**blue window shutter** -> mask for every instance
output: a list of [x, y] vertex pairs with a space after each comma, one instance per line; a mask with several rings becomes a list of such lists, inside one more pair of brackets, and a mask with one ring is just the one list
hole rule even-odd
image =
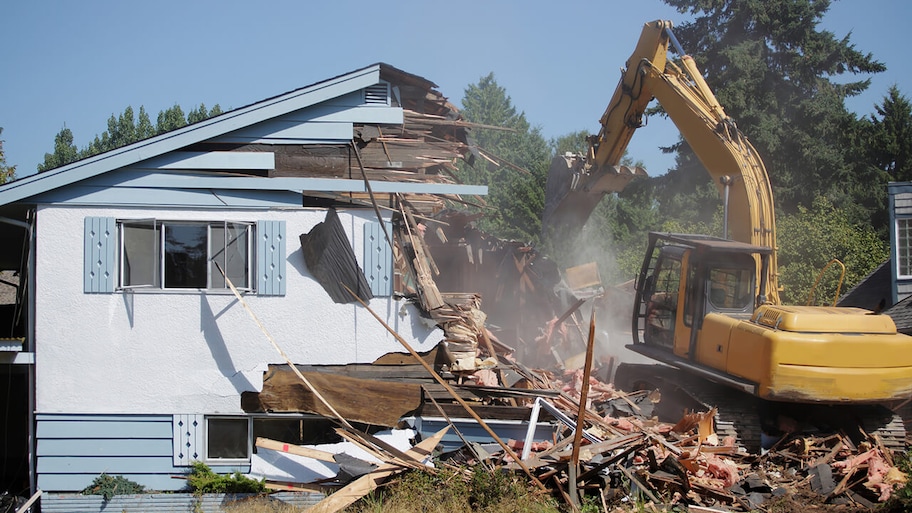
[[257, 294], [261, 296], [284, 296], [286, 291], [285, 281], [286, 265], [285, 250], [286, 246], [285, 221], [257, 221], [257, 256]]
[[[371, 222], [364, 225], [364, 272], [370, 287], [371, 292], [374, 297], [392, 296], [393, 269], [392, 250], [386, 239], [382, 226], [379, 222]], [[392, 228], [391, 223], [386, 223], [387, 231], [392, 236]]]
[[116, 256], [117, 252], [116, 221], [111, 217], [85, 217], [84, 240], [84, 293], [111, 293], [115, 290], [116, 274]]

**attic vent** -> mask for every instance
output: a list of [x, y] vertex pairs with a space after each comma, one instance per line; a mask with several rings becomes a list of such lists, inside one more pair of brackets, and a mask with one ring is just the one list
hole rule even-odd
[[364, 104], [385, 105], [389, 105], [389, 83], [380, 83], [363, 89], [364, 93]]

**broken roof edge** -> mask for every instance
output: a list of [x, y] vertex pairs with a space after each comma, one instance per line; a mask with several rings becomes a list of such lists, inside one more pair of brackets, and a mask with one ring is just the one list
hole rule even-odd
[[275, 96], [232, 110], [208, 119], [56, 168], [23, 177], [0, 186], [0, 206], [10, 204], [114, 170], [174, 151], [302, 108], [379, 83], [383, 76], [391, 75], [415, 83], [433, 90], [436, 84], [416, 75], [410, 74], [384, 63], [377, 63], [372, 65]]

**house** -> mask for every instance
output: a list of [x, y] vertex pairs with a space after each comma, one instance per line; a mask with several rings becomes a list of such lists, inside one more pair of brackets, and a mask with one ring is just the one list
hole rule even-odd
[[[403, 347], [357, 303], [333, 296], [337, 285], [320, 274], [333, 275], [346, 252], [362, 271], [357, 291], [379, 315], [418, 351], [429, 351], [442, 339], [442, 332], [395, 292], [403, 280], [395, 274], [386, 225], [405, 200], [418, 215], [442, 210], [446, 198], [484, 196], [487, 187], [456, 184], [449, 173], [457, 160], [469, 156], [465, 124], [432, 82], [385, 64], [376, 64], [230, 111], [205, 121], [3, 185], [0, 190], [0, 265], [17, 273], [16, 301], [0, 311], [8, 337], [0, 341], [7, 412], [4, 487], [11, 493], [80, 491], [101, 474], [121, 475], [154, 490], [181, 490], [191, 461], [204, 461], [218, 472], [249, 471], [254, 437], [264, 433], [307, 432], [307, 416], [244, 412], [240, 395], [259, 390], [268, 365], [290, 362], [306, 364], [368, 363]], [[322, 238], [309, 250], [329, 267], [320, 271], [307, 264], [302, 241], [320, 226], [345, 249], [327, 249]]]
[[882, 312], [892, 318], [899, 332], [912, 335], [912, 182], [890, 182], [888, 186], [888, 193], [890, 221], [890, 257], [843, 295], [838, 302], [839, 306], [854, 306]]

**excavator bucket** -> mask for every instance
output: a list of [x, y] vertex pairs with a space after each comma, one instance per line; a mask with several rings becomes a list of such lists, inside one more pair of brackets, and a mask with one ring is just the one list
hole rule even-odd
[[622, 191], [630, 181], [639, 176], [648, 176], [642, 167], [614, 166], [603, 166], [597, 169], [587, 169], [585, 158], [578, 154], [566, 154], [554, 157], [550, 167], [546, 185], [545, 209], [543, 215], [542, 227], [543, 237], [548, 238], [554, 234], [579, 231], [586, 222], [600, 200], [609, 193]]

